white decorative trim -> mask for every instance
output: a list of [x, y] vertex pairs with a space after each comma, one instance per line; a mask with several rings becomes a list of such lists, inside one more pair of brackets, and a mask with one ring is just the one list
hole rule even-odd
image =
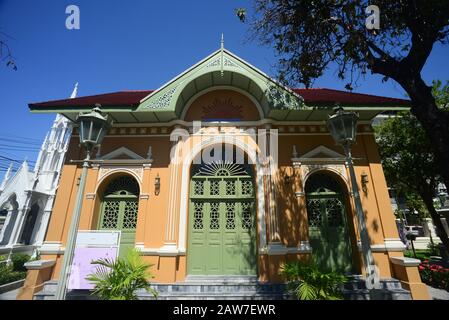
[[[406, 246], [403, 243], [399, 238], [384, 238], [384, 243], [376, 244], [372, 244], [371, 247], [372, 252], [402, 252], [406, 250]], [[359, 239], [358, 244], [358, 248], [360, 252], [361, 250], [361, 243]]]
[[47, 254], [63, 254], [65, 250], [65, 247], [62, 246], [61, 242], [44, 242], [44, 244], [40, 247], [38, 249], [39, 253], [44, 255]]
[[265, 255], [263, 254], [272, 255], [276, 255], [295, 254], [308, 253], [312, 253], [312, 249], [308, 241], [301, 241], [298, 247], [287, 247], [284, 245], [279, 243], [275, 243], [269, 244], [269, 245], [262, 248], [259, 248], [259, 255]]
[[418, 259], [411, 258], [405, 257], [390, 257], [390, 261], [394, 264], [403, 266], [408, 267], [416, 267], [420, 265], [421, 261]]
[[248, 144], [238, 139], [234, 139], [227, 135], [220, 134], [216, 135], [212, 135], [211, 137], [201, 141], [201, 144], [196, 144], [186, 157], [183, 159], [182, 168], [182, 179], [181, 184], [179, 229], [179, 244], [178, 249], [185, 252], [187, 235], [188, 196], [188, 190], [190, 174], [190, 166], [195, 156], [205, 148], [216, 143], [226, 143], [234, 145], [238, 147], [249, 156], [252, 163], [256, 164], [256, 170], [257, 176], [256, 178], [258, 182], [257, 190], [258, 211], [257, 215], [258, 219], [257, 223], [259, 230], [259, 247], [262, 248], [266, 245], [266, 233], [265, 210], [264, 204], [265, 202], [264, 195], [262, 169], [256, 155], [254, 151], [250, 150]]
[[149, 194], [142, 193], [139, 195], [139, 199], [142, 199], [147, 200], [151, 197], [150, 196]]
[[55, 265], [56, 264], [56, 260], [36, 260], [38, 261], [33, 261], [27, 262], [23, 265], [25, 266], [27, 270], [39, 270], [51, 267]]
[[123, 146], [119, 148], [114, 150], [107, 154], [102, 156], [100, 159], [107, 160], [113, 159], [117, 159], [117, 157], [121, 155], [125, 155], [131, 158], [132, 159], [140, 160], [144, 159], [143, 157], [134, 152], [127, 148]]
[[305, 193], [303, 192], [295, 192], [295, 196], [298, 197], [304, 197], [305, 195]]
[[94, 193], [86, 193], [86, 199], [95, 199], [96, 194]]
[[182, 256], [186, 255], [186, 251], [177, 248], [176, 244], [172, 245], [172, 244], [163, 245], [165, 246], [158, 248], [147, 248], [142, 244], [137, 245], [137, 243], [135, 246], [140, 252], [143, 256]]
[[300, 159], [315, 158], [316, 158], [316, 155], [320, 154], [324, 154], [326, 159], [330, 158], [341, 159], [341, 158], [345, 159], [345, 156], [341, 154], [322, 145], [320, 145], [303, 155]]
[[99, 170], [98, 179], [96, 180], [100, 183], [97, 183], [97, 189], [99, 188], [98, 187], [105, 178], [110, 175], [117, 172], [121, 172], [130, 174], [137, 179], [140, 189], [143, 178], [143, 170], [144, 170], [142, 166], [130, 166], [122, 167], [110, 166], [106, 167], [102, 166]]

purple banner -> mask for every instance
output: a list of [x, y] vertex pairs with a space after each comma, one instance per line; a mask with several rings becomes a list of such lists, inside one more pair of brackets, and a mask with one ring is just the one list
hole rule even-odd
[[77, 247], [75, 250], [71, 272], [71, 273], [68, 285], [68, 289], [93, 289], [94, 285], [89, 282], [86, 278], [89, 274], [95, 273], [96, 269], [99, 266], [91, 264], [92, 261], [102, 258], [106, 258], [112, 260], [116, 260], [117, 252], [118, 248], [109, 248]]

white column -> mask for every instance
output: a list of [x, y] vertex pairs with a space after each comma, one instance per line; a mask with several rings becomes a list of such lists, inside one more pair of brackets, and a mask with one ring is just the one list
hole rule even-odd
[[172, 146], [173, 154], [173, 158], [170, 164], [169, 196], [168, 200], [167, 213], [166, 212], [167, 219], [164, 240], [164, 247], [160, 250], [166, 251], [170, 251], [177, 250], [176, 245], [176, 224], [177, 212], [176, 207], [178, 203], [178, 190], [177, 190], [180, 178], [178, 170], [180, 163], [180, 157], [179, 152], [182, 146], [182, 141], [183, 140], [179, 139], [173, 142]]
[[23, 229], [23, 225], [25, 220], [26, 214], [30, 209], [31, 208], [26, 207], [23, 209], [18, 211], [18, 215], [15, 222], [14, 228], [11, 234], [8, 245], [12, 245], [17, 244], [20, 235]]
[[51, 210], [45, 210], [43, 211], [41, 219], [39, 229], [35, 237], [35, 241], [34, 241], [36, 245], [42, 245], [45, 239], [45, 237], [49, 221], [51, 213]]
[[10, 222], [11, 218], [13, 214], [13, 210], [8, 210], [8, 213], [5, 220], [1, 231], [0, 232], [0, 245], [3, 241], [4, 239], [5, 232]]

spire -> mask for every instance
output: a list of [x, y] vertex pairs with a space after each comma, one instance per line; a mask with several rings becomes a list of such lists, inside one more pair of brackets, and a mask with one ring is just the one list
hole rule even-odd
[[221, 58], [220, 60], [221, 68], [220, 73], [222, 78], [224, 74], [224, 53], [223, 55], [224, 49], [224, 35], [222, 32], [221, 38], [221, 42], [220, 40], [221, 46], [221, 50], [220, 48], [221, 54]]
[[13, 167], [13, 162], [11, 162], [3, 178], [3, 180], [0, 186], [0, 192], [4, 190], [5, 186], [9, 179], [10, 178]]
[[76, 98], [78, 90], [78, 81], [75, 85], [75, 86], [72, 93], [70, 97], [71, 99]]

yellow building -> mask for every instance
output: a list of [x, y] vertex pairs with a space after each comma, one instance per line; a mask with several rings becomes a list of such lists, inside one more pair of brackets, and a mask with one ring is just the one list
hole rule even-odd
[[[256, 68], [222, 47], [155, 91], [128, 91], [64, 100], [30, 104], [32, 113], [59, 113], [72, 120], [81, 112], [87, 112], [97, 105], [115, 121], [89, 167], [78, 230], [121, 230], [119, 256], [132, 247], [139, 248], [144, 258], [152, 263], [153, 282], [178, 283], [205, 276], [230, 277], [250, 276], [262, 282], [283, 282], [278, 271], [284, 262], [313, 256], [322, 267], [352, 274], [363, 274], [361, 249], [348, 168], [341, 147], [336, 145], [326, 127], [325, 121], [336, 104], [359, 113], [357, 142], [353, 147], [354, 166], [374, 259], [382, 278], [397, 278], [414, 299], [428, 299], [427, 289], [420, 281], [416, 261], [403, 258], [404, 246], [399, 238], [370, 121], [382, 111], [407, 109], [409, 101], [326, 89], [290, 89], [281, 85]], [[41, 249], [41, 261], [33, 264], [19, 298], [28, 299], [42, 288], [45, 281], [58, 280], [82, 168], [79, 160], [84, 158], [76, 128], [71, 139], [44, 245]]]

